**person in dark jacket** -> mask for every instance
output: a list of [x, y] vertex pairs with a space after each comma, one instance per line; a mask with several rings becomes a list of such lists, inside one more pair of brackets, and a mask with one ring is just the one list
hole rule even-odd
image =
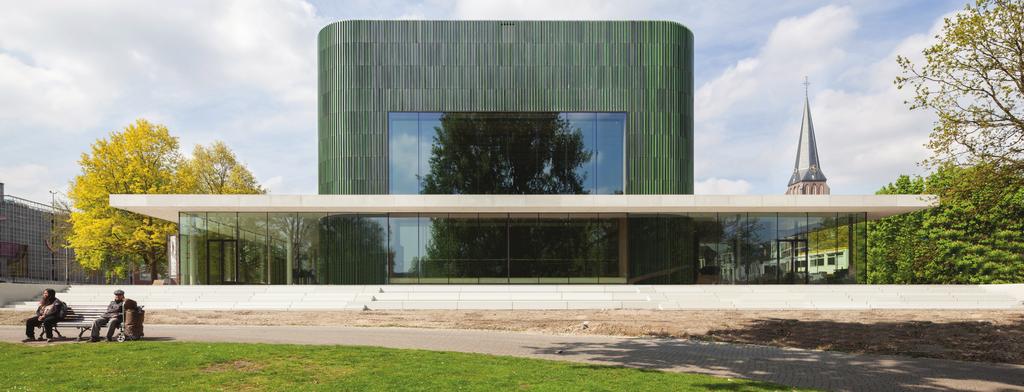
[[[42, 326], [44, 330], [45, 338], [49, 343], [53, 340], [52, 333], [54, 327], [60, 319], [64, 310], [64, 306], [63, 302], [56, 298], [54, 289], [48, 288], [42, 292], [43, 296], [37, 308], [36, 315], [25, 320], [27, 338], [23, 342], [35, 341], [35, 328]], [[38, 340], [43, 339], [42, 334]]]
[[125, 298], [124, 291], [119, 289], [114, 291], [114, 300], [110, 302], [106, 311], [102, 316], [94, 321], [91, 330], [91, 337], [90, 342], [96, 342], [100, 341], [100, 330], [104, 325], [109, 325], [106, 337], [107, 341], [112, 341], [114, 333], [123, 321], [123, 307]]

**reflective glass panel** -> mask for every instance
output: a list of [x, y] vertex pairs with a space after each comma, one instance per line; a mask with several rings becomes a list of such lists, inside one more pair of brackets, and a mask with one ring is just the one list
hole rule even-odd
[[320, 249], [319, 239], [320, 229], [320, 220], [326, 215], [319, 213], [268, 213], [270, 250], [270, 269], [276, 271], [277, 277], [280, 281], [271, 283], [296, 284], [314, 284], [318, 282], [318, 277]]
[[716, 213], [695, 213], [689, 215], [693, 225], [693, 240], [695, 251], [695, 264], [697, 268], [697, 284], [719, 284], [724, 282], [722, 274], [724, 256], [722, 250], [723, 227], [718, 220]]
[[389, 219], [389, 243], [390, 248], [389, 283], [418, 283], [420, 251], [419, 240], [419, 219], [415, 214], [411, 216], [399, 215], [392, 215]]
[[207, 249], [206, 272], [206, 279], [209, 284], [218, 284], [233, 283], [237, 281], [236, 275], [237, 257], [237, 214], [232, 212], [209, 212], [207, 216], [207, 240], [205, 245]]
[[803, 213], [780, 213], [779, 217], [777, 247], [776, 251], [778, 255], [781, 277], [780, 283], [797, 284], [807, 282], [808, 247], [807, 232], [807, 215]]
[[729, 213], [719, 213], [719, 220], [723, 231], [722, 240], [719, 246], [720, 254], [719, 253], [721, 279], [721, 283], [745, 283], [747, 279], [747, 271], [744, 265], [740, 265], [739, 260], [744, 256], [743, 239], [747, 230], [746, 225], [747, 224], [745, 214]]
[[206, 243], [208, 235], [206, 228], [206, 213], [181, 213], [179, 217], [181, 237], [179, 251], [179, 257], [181, 265], [182, 284], [207, 284], [207, 269], [206, 260], [207, 250]]
[[418, 153], [419, 143], [419, 124], [416, 113], [393, 113], [389, 118], [389, 133], [388, 137], [389, 147], [389, 166], [390, 194], [413, 194], [418, 193], [419, 183], [418, 185], [419, 161]]
[[807, 242], [807, 283], [826, 283], [836, 278], [838, 258], [845, 258], [845, 246], [841, 252], [838, 245], [837, 214], [833, 213], [808, 213]]
[[239, 255], [233, 278], [226, 270], [225, 279], [240, 284], [286, 284], [284, 262], [272, 263], [268, 256], [268, 230], [267, 213], [252, 213], [247, 212], [238, 214]]
[[495, 112], [466, 112], [420, 113], [389, 113], [389, 194], [615, 194], [624, 192], [624, 157], [625, 113]]
[[596, 113], [594, 117], [595, 129], [594, 138], [595, 164], [594, 175], [595, 179], [594, 194], [623, 194], [625, 190], [623, 181], [624, 163], [624, 132], [626, 119], [624, 114], [610, 113]]
[[431, 215], [420, 215], [419, 222], [420, 253], [421, 257], [419, 265], [421, 269], [419, 277], [420, 283], [448, 283], [450, 256], [445, 250], [450, 249], [450, 234], [448, 229], [449, 221], [447, 214], [435, 214]]
[[777, 234], [777, 214], [751, 213], [747, 215], [747, 222], [742, 260], [742, 264], [747, 272], [747, 283], [777, 283], [780, 278], [778, 262], [775, 250]]

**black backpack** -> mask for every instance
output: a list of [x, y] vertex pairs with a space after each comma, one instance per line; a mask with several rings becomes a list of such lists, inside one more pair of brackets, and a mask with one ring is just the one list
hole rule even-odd
[[60, 321], [66, 319], [68, 312], [68, 308], [67, 304], [63, 303], [64, 302], [58, 300], [57, 302], [59, 307], [58, 313]]

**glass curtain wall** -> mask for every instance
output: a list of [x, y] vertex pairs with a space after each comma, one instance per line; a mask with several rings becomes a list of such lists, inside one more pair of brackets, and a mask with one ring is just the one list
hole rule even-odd
[[322, 271], [325, 260], [320, 254], [320, 232], [318, 228], [325, 215], [318, 213], [250, 213], [199, 212], [180, 214], [180, 241], [179, 252], [180, 268], [183, 284], [309, 284], [326, 283]]
[[867, 270], [867, 229], [865, 213], [707, 213], [673, 214], [411, 214], [372, 215], [356, 214], [189, 212], [180, 214], [180, 270], [185, 284], [543, 284], [604, 283], [667, 284], [768, 284], [849, 283], [864, 282]]
[[628, 218], [628, 226], [624, 227], [628, 234], [628, 243], [622, 244], [628, 247], [628, 255], [629, 283], [658, 284], [677, 284], [694, 283], [696, 278], [694, 262], [698, 247], [691, 239], [695, 238], [693, 220], [684, 214], [630, 214]]
[[625, 113], [494, 112], [448, 112], [444, 113], [388, 113], [389, 194], [624, 194], [624, 155]]
[[[864, 282], [866, 264], [866, 215], [862, 213], [693, 213], [678, 215], [629, 215], [629, 283], [648, 284], [668, 283], [673, 284], [762, 284], [849, 283]], [[678, 262], [674, 252], [681, 247], [684, 257]], [[668, 273], [677, 269], [683, 272], [675, 275]]]
[[417, 216], [395, 214], [390, 219], [389, 282], [400, 283], [442, 284], [573, 283], [624, 283], [625, 268], [620, 262], [620, 243], [625, 239], [618, 234], [621, 217], [571, 214], [425, 214]]

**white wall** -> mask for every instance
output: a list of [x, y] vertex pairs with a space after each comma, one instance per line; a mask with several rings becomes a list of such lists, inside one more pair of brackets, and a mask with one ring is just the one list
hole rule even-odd
[[[68, 287], [64, 285], [46, 284], [1, 283], [0, 284], [0, 306], [14, 302], [27, 301], [39, 297], [44, 289], [51, 288], [59, 292], [63, 291]], [[59, 294], [57, 297], [60, 298]]]

